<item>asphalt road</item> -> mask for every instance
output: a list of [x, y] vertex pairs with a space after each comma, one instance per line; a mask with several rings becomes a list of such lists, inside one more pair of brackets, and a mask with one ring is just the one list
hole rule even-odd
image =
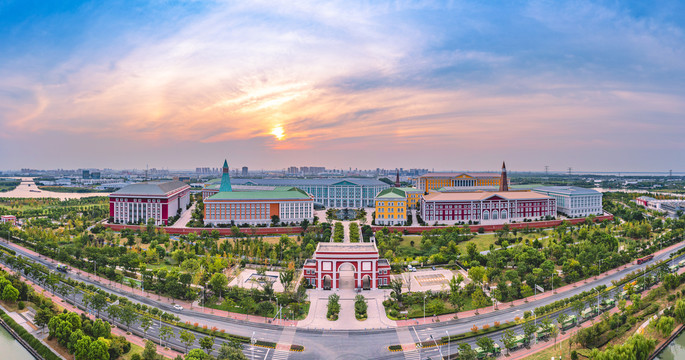
[[[254, 332], [256, 339], [275, 342], [292, 335], [292, 331], [296, 330], [292, 340], [287, 342], [306, 346], [305, 352], [299, 353], [276, 352], [268, 349], [255, 348], [255, 359], [370, 359], [418, 359], [418, 353], [391, 353], [386, 348], [394, 344], [407, 343], [407, 331], [413, 342], [428, 340], [431, 334], [437, 341], [448, 332], [453, 335], [468, 332], [473, 325], [493, 324], [496, 320], [500, 322], [511, 321], [517, 316], [522, 317], [524, 312], [591, 289], [599, 285], [611, 286], [611, 280], [619, 280], [627, 274], [659, 260], [668, 259], [670, 254], [685, 246], [684, 242], [674, 249], [658, 256], [647, 264], [631, 266], [595, 281], [591, 279], [576, 288], [538, 300], [532, 300], [528, 303], [512, 307], [501, 305], [498, 311], [467, 318], [406, 328], [360, 331], [314, 330], [289, 328], [284, 331], [283, 327], [267, 324], [260, 324], [225, 318], [188, 309], [177, 311], [170, 305], [155, 301], [156, 297], [149, 298], [139, 295], [129, 293], [108, 285], [96, 282], [86, 276], [70, 272], [66, 276], [93, 285], [119, 296], [124, 296], [135, 302], [156, 307], [180, 317], [182, 321], [198, 322], [223, 329], [228, 333], [250, 337]], [[3, 241], [0, 245], [10, 248], [22, 256], [54, 270], [56, 266], [50, 260], [29, 254], [12, 244]], [[421, 358], [439, 358], [439, 351], [437, 347], [422, 350]], [[148, 338], [154, 338], [158, 343], [157, 332], [159, 327], [156, 323], [148, 332]], [[487, 334], [504, 348], [501, 343], [502, 331]], [[183, 350], [184, 346], [177, 340], [172, 343], [173, 348]], [[131, 324], [132, 331], [142, 333], [136, 324]], [[244, 352], [251, 357], [251, 346], [246, 346]], [[476, 338], [464, 341], [474, 346]], [[522, 332], [520, 327], [512, 328], [517, 334]], [[447, 345], [441, 347], [444, 355], [447, 351]], [[221, 340], [217, 339], [215, 349], [218, 349]], [[80, 297], [76, 294], [76, 301], [80, 303]], [[100, 317], [106, 317], [106, 313], [101, 312]], [[675, 261], [685, 258], [684, 254]], [[457, 350], [454, 343], [451, 350]], [[573, 310], [566, 310], [571, 315]], [[203, 336], [198, 334], [198, 339]]]

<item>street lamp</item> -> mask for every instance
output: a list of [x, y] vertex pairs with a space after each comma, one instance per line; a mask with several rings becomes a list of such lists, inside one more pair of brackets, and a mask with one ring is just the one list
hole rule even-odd
[[441, 359], [445, 358], [444, 357], [442, 353], [441, 348], [442, 347], [438, 346], [437, 342], [431, 333], [430, 338], [430, 339], [434, 341], [435, 346], [438, 348], [440, 355]]
[[250, 341], [252, 346], [251, 352], [252, 351], [251, 359], [254, 360], [254, 350], [256, 342], [255, 333], [253, 330], [252, 336]]
[[451, 354], [450, 347], [451, 339], [450, 339], [448, 331], [447, 330], [445, 331], [448, 339], [448, 348], [447, 355], [448, 359], [451, 359]]
[[425, 323], [425, 301], [427, 296], [428, 295], [424, 293], [423, 300], [423, 315], [424, 325]]

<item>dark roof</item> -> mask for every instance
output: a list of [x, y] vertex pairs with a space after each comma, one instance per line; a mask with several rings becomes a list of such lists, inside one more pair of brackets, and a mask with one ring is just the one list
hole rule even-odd
[[170, 181], [153, 181], [136, 183], [124, 187], [111, 194], [111, 196], [120, 195], [120, 196], [127, 195], [156, 196], [167, 195], [185, 187], [190, 187], [186, 184], [176, 180], [172, 180]]
[[537, 187], [532, 191], [542, 192], [562, 194], [569, 195], [589, 195], [600, 194], [597, 190], [586, 188], [579, 187], [575, 186], [547, 186], [543, 187]]

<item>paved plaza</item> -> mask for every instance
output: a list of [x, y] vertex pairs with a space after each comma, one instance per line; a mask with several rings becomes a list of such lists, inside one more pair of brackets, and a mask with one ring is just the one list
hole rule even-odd
[[[302, 328], [313, 329], [342, 330], [355, 330], [388, 328], [396, 326], [395, 322], [387, 318], [382, 302], [390, 296], [390, 290], [386, 289], [367, 290], [360, 293], [350, 289], [333, 290], [326, 290], [312, 289], [308, 291], [309, 301], [311, 302], [309, 314], [306, 319], [299, 322], [297, 326]], [[330, 321], [326, 318], [327, 310], [328, 296], [335, 293], [341, 297], [339, 301], [341, 308], [338, 320], [334, 321]], [[355, 318], [354, 307], [354, 301], [357, 294], [363, 295], [366, 299], [368, 307], [367, 311], [368, 317], [365, 321], [359, 321]]]

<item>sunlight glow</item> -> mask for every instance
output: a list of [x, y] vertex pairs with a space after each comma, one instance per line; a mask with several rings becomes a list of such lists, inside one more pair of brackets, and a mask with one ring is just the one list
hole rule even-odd
[[283, 140], [285, 137], [285, 133], [283, 127], [280, 125], [276, 125], [272, 130], [271, 134], [275, 136], [278, 141]]

